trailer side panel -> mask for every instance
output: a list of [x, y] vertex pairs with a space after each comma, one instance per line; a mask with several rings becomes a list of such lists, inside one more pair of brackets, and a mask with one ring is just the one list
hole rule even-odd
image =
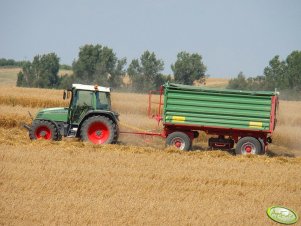
[[164, 109], [163, 122], [167, 124], [182, 125], [190, 125], [212, 127], [219, 127], [231, 129], [243, 129], [269, 132], [275, 121], [271, 121], [271, 114], [275, 114], [273, 106], [273, 99], [277, 94], [274, 92], [268, 92], [262, 91], [258, 92], [233, 90], [213, 89], [189, 86], [173, 84], [167, 83], [164, 87]]

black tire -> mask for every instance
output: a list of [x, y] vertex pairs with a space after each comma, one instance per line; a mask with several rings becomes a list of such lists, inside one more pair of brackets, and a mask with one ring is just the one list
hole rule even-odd
[[114, 136], [114, 138], [112, 144], [116, 144], [118, 141], [120, 132], [118, 124], [115, 124], [116, 130]]
[[81, 127], [80, 132], [80, 136], [83, 141], [87, 141], [91, 142], [95, 144], [109, 144], [116, 143], [118, 138], [118, 131], [117, 126], [113, 121], [108, 118], [104, 116], [92, 116], [84, 121]]
[[250, 154], [261, 154], [262, 152], [262, 146], [259, 140], [253, 137], [242, 137], [237, 143], [235, 150], [236, 154], [245, 154], [243, 155]]
[[56, 141], [61, 139], [61, 137], [60, 133], [57, 128], [52, 122], [44, 120], [37, 120], [33, 121], [31, 128], [29, 131], [29, 136], [31, 140], [42, 139], [50, 140], [54, 140]]
[[266, 145], [264, 143], [263, 139], [260, 138], [258, 139], [261, 145], [261, 153], [259, 153], [263, 155], [267, 152], [265, 152], [266, 148], [265, 149]]
[[173, 132], [167, 136], [166, 143], [167, 146], [171, 146], [176, 148], [180, 150], [187, 151], [189, 151], [191, 148], [192, 144], [191, 140], [188, 135], [182, 132]]

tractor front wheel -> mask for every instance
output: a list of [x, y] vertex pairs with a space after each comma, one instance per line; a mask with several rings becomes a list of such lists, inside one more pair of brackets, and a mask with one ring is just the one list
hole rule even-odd
[[182, 150], [187, 151], [191, 149], [191, 144], [192, 144], [191, 140], [188, 135], [182, 132], [174, 132], [170, 134], [167, 137], [166, 141], [166, 145], [174, 147], [180, 150]]
[[30, 130], [29, 131], [29, 136], [31, 140], [41, 139], [50, 140], [60, 140], [61, 137], [59, 132], [54, 124], [49, 121], [41, 120], [38, 120], [34, 121]]
[[95, 144], [109, 144], [116, 143], [118, 134], [117, 127], [115, 123], [113, 121], [106, 117], [102, 116], [92, 116], [84, 121], [81, 127], [80, 132], [81, 139], [84, 141], [89, 141]]

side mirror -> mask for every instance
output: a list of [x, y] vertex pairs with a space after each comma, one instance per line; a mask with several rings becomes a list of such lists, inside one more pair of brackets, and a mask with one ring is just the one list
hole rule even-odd
[[66, 90], [64, 90], [63, 95], [63, 99], [65, 100], [67, 96], [67, 94]]

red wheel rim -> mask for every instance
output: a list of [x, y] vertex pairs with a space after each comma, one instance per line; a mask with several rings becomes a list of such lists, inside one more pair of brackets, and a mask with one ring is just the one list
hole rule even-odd
[[183, 150], [185, 146], [185, 143], [183, 139], [179, 137], [176, 137], [171, 140], [171, 145], [178, 149]]
[[108, 139], [110, 134], [110, 132], [108, 128], [104, 123], [100, 122], [95, 122], [91, 124], [88, 129], [88, 137], [90, 141], [96, 144], [101, 144], [105, 143]]
[[253, 143], [249, 142], [247, 142], [243, 144], [241, 148], [241, 153], [244, 154], [256, 154], [256, 147]]
[[48, 128], [50, 127], [44, 126], [40, 126], [38, 127], [37, 127], [35, 131], [35, 135], [37, 139], [41, 139], [50, 140], [52, 135], [52, 133], [50, 129]]

